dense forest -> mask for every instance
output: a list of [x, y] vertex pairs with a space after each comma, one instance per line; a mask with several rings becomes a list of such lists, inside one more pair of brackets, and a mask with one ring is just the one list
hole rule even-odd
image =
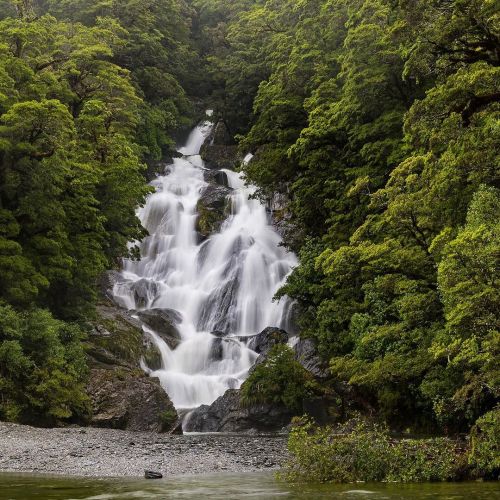
[[[237, 141], [242, 153], [253, 152], [254, 159], [241, 167], [263, 200], [276, 200], [274, 214], [285, 226], [285, 244], [299, 255], [301, 261], [277, 296], [286, 294], [297, 301], [301, 336], [313, 338], [323, 359], [329, 364], [330, 377], [319, 390], [333, 395], [345, 384], [368, 411], [394, 427], [441, 434], [469, 431], [479, 417], [498, 424], [500, 324], [500, 13], [494, 0], [115, 0], [100, 2], [88, 0], [15, 1], [0, 5], [0, 341], [0, 419], [39, 423], [84, 419], [89, 410], [83, 387], [86, 371], [82, 341], [96, 298], [96, 283], [101, 273], [135, 251], [126, 244], [145, 235], [134, 212], [148, 193], [146, 167], [171, 153], [177, 133], [195, 122], [203, 105], [213, 107]], [[280, 384], [256, 385], [263, 399], [275, 397]]]

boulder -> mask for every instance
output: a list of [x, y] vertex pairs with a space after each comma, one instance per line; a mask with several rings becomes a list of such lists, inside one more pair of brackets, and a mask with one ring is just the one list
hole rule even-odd
[[202, 193], [200, 198], [197, 203], [197, 210], [198, 216], [196, 224], [196, 230], [203, 239], [219, 231], [223, 223], [230, 213], [231, 202], [229, 198], [231, 191], [229, 188], [219, 185], [209, 184]]
[[273, 404], [259, 404], [247, 406], [241, 405], [240, 400], [239, 389], [229, 389], [210, 406], [204, 405], [194, 410], [188, 417], [184, 425], [184, 430], [188, 432], [241, 432], [246, 433], [269, 432], [275, 432], [289, 424], [292, 415], [284, 406]]
[[93, 329], [89, 339], [88, 354], [90, 358], [90, 365], [99, 364], [126, 366], [132, 368], [139, 367], [139, 361], [144, 354], [148, 346], [144, 343], [144, 336], [141, 323], [137, 319], [133, 318], [129, 312], [115, 305], [109, 301], [103, 301], [96, 306], [97, 317], [93, 324]]
[[180, 313], [172, 309], [155, 308], [136, 312], [136, 314], [144, 324], [150, 328], [162, 338], [166, 343], [172, 349], [178, 346], [181, 340], [181, 336], [177, 327], [177, 326], [182, 320]]
[[176, 427], [176, 421], [166, 429], [164, 415], [172, 415], [175, 410], [172, 403], [160, 384], [158, 379], [149, 377], [137, 370], [132, 370], [124, 368], [120, 369], [93, 368], [90, 373], [89, 381], [87, 385], [87, 392], [91, 399], [93, 414], [90, 422], [93, 426], [137, 431], [168, 432]]
[[255, 336], [248, 337], [247, 346], [254, 351], [261, 355], [266, 355], [275, 345], [289, 342], [288, 341], [288, 333], [280, 328], [272, 327], [268, 327]]
[[131, 291], [132, 291], [136, 309], [137, 308], [144, 308], [153, 302], [156, 297], [158, 293], [158, 286], [156, 282], [151, 280], [145, 279], [141, 279], [137, 281], [130, 284]]

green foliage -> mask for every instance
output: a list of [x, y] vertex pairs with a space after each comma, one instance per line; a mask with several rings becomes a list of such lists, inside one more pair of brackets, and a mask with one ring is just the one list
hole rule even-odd
[[259, 403], [271, 403], [283, 405], [294, 413], [300, 413], [302, 409], [302, 401], [313, 394], [317, 387], [312, 375], [295, 360], [293, 350], [285, 344], [278, 344], [271, 349], [265, 361], [257, 365], [242, 386], [240, 396], [242, 404], [247, 405]]
[[168, 431], [172, 428], [173, 425], [177, 422], [178, 418], [177, 412], [174, 410], [166, 410], [160, 414], [161, 429], [163, 432]]
[[296, 420], [289, 437], [288, 447], [292, 457], [281, 477], [292, 482], [334, 482], [341, 483], [362, 481], [418, 482], [429, 481], [446, 481], [459, 478], [463, 473], [465, 457], [458, 444], [446, 438], [426, 439], [391, 439], [385, 429], [356, 419], [350, 421], [343, 427], [335, 431], [328, 427], [316, 427], [307, 419]]
[[[500, 83], [498, 56], [500, 37], [498, 10], [490, 0], [393, 2], [385, 0], [274, 2], [240, 2], [223, 14], [224, 0], [219, 0], [209, 19], [215, 59], [224, 63], [223, 94], [227, 105], [240, 90], [247, 94], [240, 109], [249, 113], [248, 94], [253, 98], [250, 123], [230, 113], [226, 116], [233, 130], [241, 131], [240, 148], [254, 153], [254, 159], [242, 168], [249, 181], [258, 184], [258, 195], [266, 199], [278, 192], [286, 202], [281, 212], [289, 223], [285, 244], [298, 252], [301, 260], [278, 295], [287, 294], [298, 301], [303, 335], [315, 338], [320, 354], [329, 362], [334, 379], [348, 383], [355, 394], [393, 425], [451, 432], [470, 429], [477, 418], [494, 407], [499, 395], [499, 280], [498, 276], [500, 207], [498, 203]], [[209, 15], [208, 2], [199, 2], [202, 13]]]
[[89, 401], [84, 391], [86, 364], [82, 344], [83, 332], [76, 326], [54, 319], [47, 310], [33, 309], [23, 313], [16, 312], [11, 306], [0, 304], [0, 419], [5, 420], [51, 425], [72, 419], [84, 420], [88, 416], [90, 409]]
[[[1, 397], [0, 418], [51, 424], [70, 419], [84, 418], [87, 410], [83, 389], [84, 375], [80, 330], [72, 322], [82, 324], [95, 314], [96, 282], [104, 270], [115, 267], [120, 259], [135, 254], [128, 242], [140, 240], [146, 233], [135, 213], [151, 189], [146, 185], [144, 160], [159, 159], [172, 144], [171, 132], [190, 121], [190, 105], [182, 84], [188, 81], [188, 68], [196, 58], [190, 47], [188, 7], [180, 0], [168, 0], [145, 3], [116, 1], [105, 5], [92, 0], [74, 3], [54, 1], [14, 2], [10, 11], [2, 3], [0, 15], [0, 299], [2, 306], [2, 329]], [[9, 321], [15, 322], [7, 334]]]
[[489, 479], [498, 479], [500, 472], [500, 410], [497, 408], [487, 413], [477, 420], [472, 430], [471, 437], [471, 452], [469, 456], [469, 463], [474, 469], [476, 475], [484, 475]]

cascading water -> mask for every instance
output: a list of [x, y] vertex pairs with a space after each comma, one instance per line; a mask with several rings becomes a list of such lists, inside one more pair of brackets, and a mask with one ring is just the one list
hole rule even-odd
[[[123, 280], [114, 286], [115, 299], [128, 309], [175, 309], [183, 317], [178, 327], [182, 342], [173, 350], [151, 329], [144, 327], [162, 354], [162, 368], [151, 373], [158, 377], [177, 409], [189, 409], [211, 403], [229, 388], [239, 388], [258, 355], [245, 345], [244, 337], [257, 333], [269, 326], [288, 328], [291, 304], [287, 298], [273, 303], [272, 298], [296, 262], [295, 256], [280, 246], [280, 238], [269, 223], [265, 207], [258, 201], [250, 198], [253, 188], [246, 186], [239, 173], [225, 170], [231, 189], [231, 212], [218, 233], [200, 243], [196, 229], [197, 203], [208, 184], [204, 179], [205, 168], [198, 152], [213, 126], [208, 121], [195, 128], [184, 147], [178, 149], [183, 158], [175, 158], [164, 174], [152, 183], [156, 190], [137, 213], [150, 235], [141, 243], [141, 259], [137, 261], [126, 260], [122, 274]], [[144, 292], [139, 304], [135, 292], [139, 284]]]

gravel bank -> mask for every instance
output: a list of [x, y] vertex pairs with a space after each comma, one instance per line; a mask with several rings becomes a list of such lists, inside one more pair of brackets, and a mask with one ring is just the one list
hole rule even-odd
[[95, 428], [71, 428], [41, 429], [20, 425], [0, 422], [0, 472], [29, 472], [93, 477], [118, 476], [142, 477], [146, 469], [161, 472], [164, 476], [184, 474], [195, 474], [221, 472], [247, 472], [277, 469], [286, 458], [286, 437], [209, 434], [176, 436]]

